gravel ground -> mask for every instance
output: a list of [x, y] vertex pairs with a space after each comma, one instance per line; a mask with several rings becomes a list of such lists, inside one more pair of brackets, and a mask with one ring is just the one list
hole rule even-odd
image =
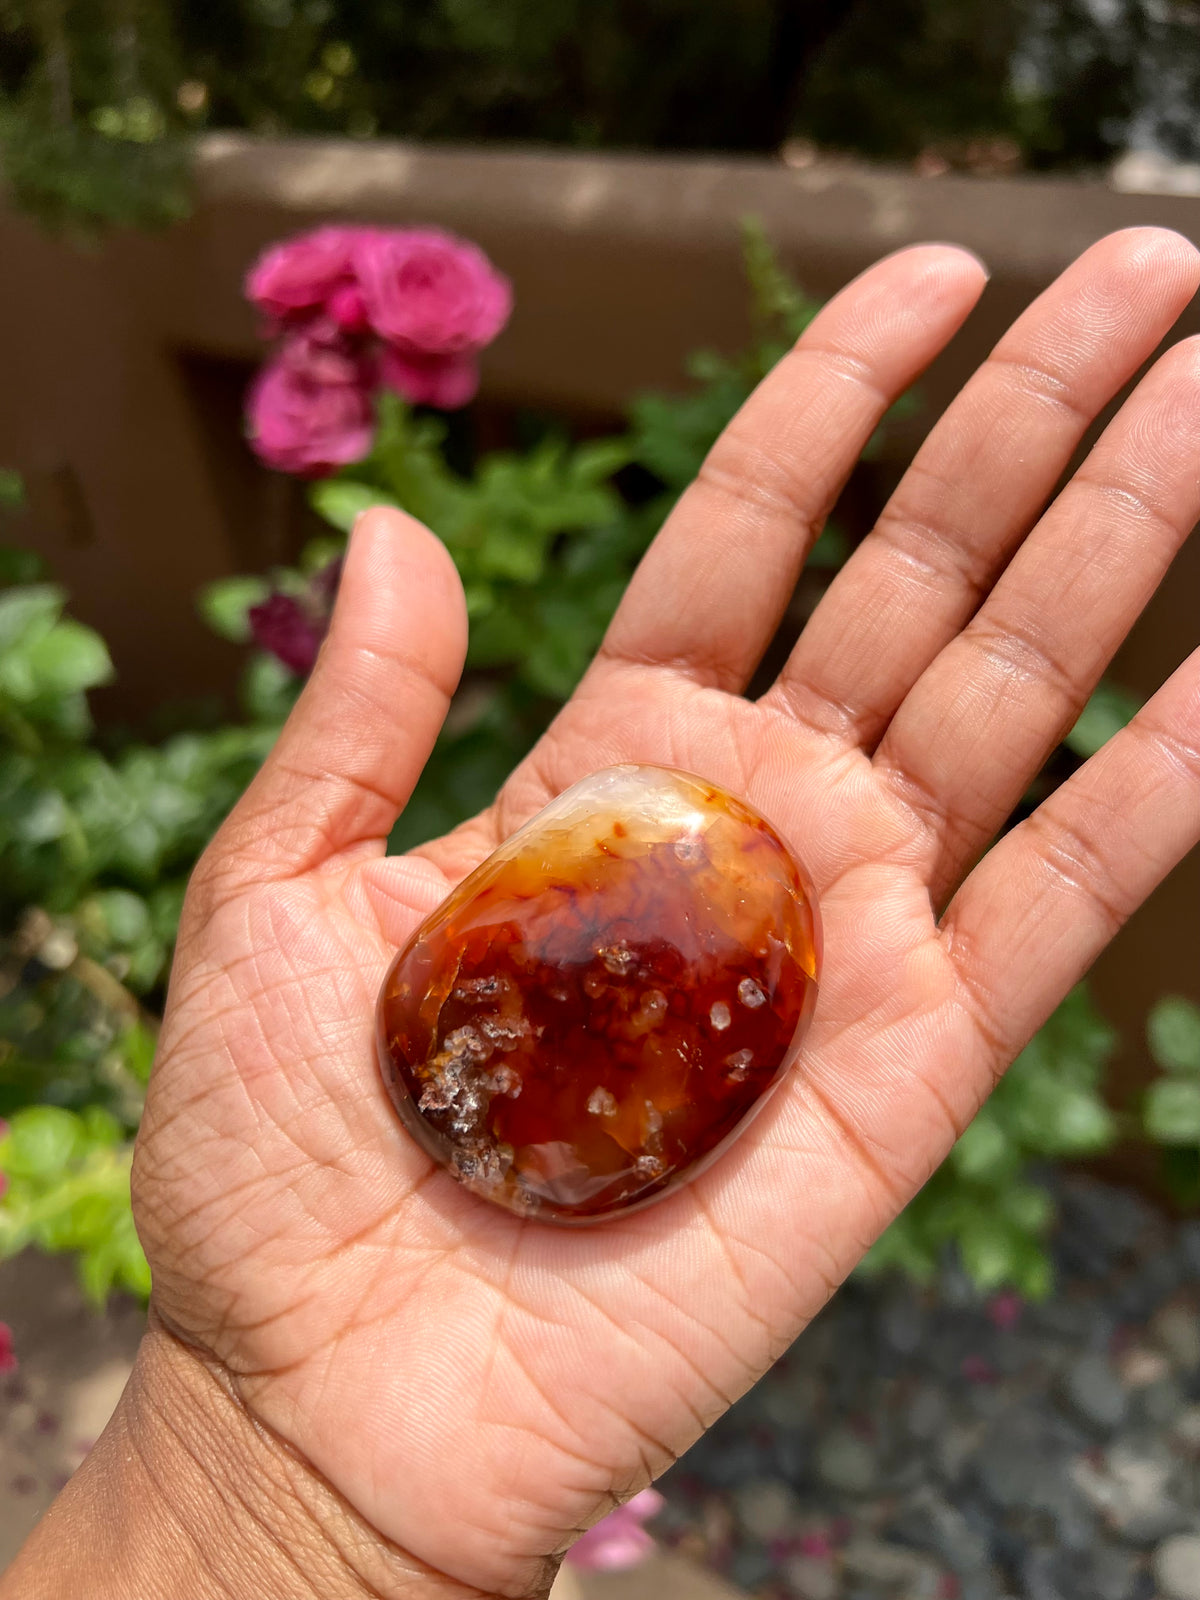
[[[955, 1270], [929, 1290], [849, 1284], [786, 1356], [660, 1483], [669, 1505], [651, 1527], [668, 1555], [633, 1574], [580, 1574], [573, 1587], [591, 1600], [689, 1600], [741, 1590], [768, 1600], [1200, 1600], [1200, 1221], [1172, 1225], [1133, 1194], [1073, 1177], [1063, 1184], [1057, 1295], [1038, 1306], [1002, 1294], [983, 1303]], [[64, 1264], [31, 1255], [0, 1267], [0, 1319], [12, 1323], [21, 1370], [0, 1381], [0, 1569], [100, 1429], [123, 1381], [141, 1327], [138, 1309], [116, 1297], [103, 1317], [86, 1308]]]
[[105, 1313], [99, 1313], [84, 1299], [70, 1262], [30, 1252], [0, 1265], [0, 1320], [11, 1325], [18, 1369], [0, 1378], [0, 1571], [12, 1560], [22, 1540], [104, 1428], [126, 1380], [145, 1320], [139, 1306], [123, 1296], [113, 1296]]
[[1052, 1300], [1035, 1306], [1003, 1294], [983, 1303], [955, 1269], [927, 1293], [896, 1284], [847, 1286], [782, 1361], [660, 1483], [669, 1505], [652, 1526], [657, 1537], [759, 1596], [795, 1600], [1200, 1600], [1200, 1221], [1174, 1225], [1127, 1191], [1073, 1177], [1062, 1185], [1063, 1217], [1056, 1244], [1060, 1286]]

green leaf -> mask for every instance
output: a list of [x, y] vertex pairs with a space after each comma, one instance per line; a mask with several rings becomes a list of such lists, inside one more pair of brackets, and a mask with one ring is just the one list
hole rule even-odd
[[302, 685], [301, 680], [273, 656], [265, 652], [258, 652], [251, 659], [246, 668], [241, 687], [241, 698], [248, 714], [257, 721], [270, 724], [281, 724], [287, 717]]
[[216, 634], [237, 643], [248, 643], [252, 636], [248, 615], [250, 608], [261, 603], [271, 593], [271, 586], [267, 578], [255, 576], [240, 576], [218, 580], [207, 585], [199, 593], [197, 604], [201, 617]]
[[1011, 1095], [1001, 1102], [1014, 1130], [1024, 1142], [1028, 1152], [1054, 1156], [1077, 1156], [1100, 1153], [1109, 1148], [1116, 1138], [1116, 1123], [1112, 1113], [1095, 1092], [1064, 1077], [1046, 1071], [1028, 1077], [1015, 1104]]
[[957, 1172], [965, 1179], [977, 1181], [1000, 1175], [1009, 1170], [1018, 1154], [1014, 1149], [1005, 1130], [986, 1105], [963, 1133], [953, 1150], [950, 1158]]
[[1034, 1236], [1042, 1234], [1049, 1228], [1054, 1216], [1054, 1202], [1050, 1194], [1043, 1188], [1034, 1184], [1020, 1182], [1006, 1185], [1000, 1192], [999, 1209], [1018, 1230], [1027, 1235]]
[[899, 1270], [919, 1283], [928, 1283], [937, 1271], [937, 1254], [920, 1235], [920, 1230], [910, 1212], [906, 1211], [897, 1218], [874, 1243], [860, 1262], [856, 1270], [864, 1278], [876, 1277], [888, 1271]]
[[993, 1213], [981, 1211], [968, 1215], [964, 1220], [957, 1239], [964, 1268], [978, 1290], [986, 1293], [1011, 1281], [1020, 1264], [1019, 1241], [1010, 1225]]
[[50, 631], [59, 617], [66, 598], [65, 591], [56, 585], [45, 583], [27, 584], [0, 592], [0, 651], [8, 650], [19, 643], [30, 642]]
[[1200, 1006], [1180, 996], [1168, 996], [1159, 1000], [1151, 1010], [1147, 1024], [1147, 1035], [1150, 1051], [1157, 1064], [1167, 1072], [1181, 1074], [1200, 1075]]
[[318, 574], [345, 553], [346, 540], [336, 535], [323, 535], [308, 540], [301, 553], [298, 565], [300, 572], [306, 577], [310, 578]]
[[139, 1083], [148, 1083], [157, 1047], [157, 1037], [141, 1020], [131, 1023], [124, 1031], [120, 1039], [121, 1056], [126, 1067]]
[[99, 1106], [92, 1105], [85, 1108], [78, 1116], [86, 1138], [90, 1144], [115, 1148], [122, 1142], [123, 1132], [120, 1125], [110, 1112]]
[[1130, 692], [1108, 682], [1102, 682], [1092, 695], [1076, 723], [1064, 741], [1072, 752], [1086, 759], [1094, 754], [1130, 721], [1140, 708], [1142, 702]]
[[827, 523], [809, 553], [806, 563], [807, 568], [818, 570], [836, 570], [844, 564], [850, 552], [849, 543], [842, 531], [832, 523]]
[[11, 468], [0, 468], [0, 509], [17, 509], [24, 505], [26, 497], [24, 481], [20, 472]]
[[623, 436], [586, 442], [576, 447], [573, 454], [574, 473], [581, 482], [594, 484], [604, 482], [610, 479], [631, 461], [633, 454], [632, 441]]
[[312, 485], [309, 490], [309, 501], [315, 511], [335, 527], [346, 533], [351, 531], [359, 515], [370, 508], [380, 505], [399, 506], [399, 502], [385, 492], [369, 484], [351, 479], [330, 478]]
[[28, 657], [36, 692], [48, 694], [66, 694], [85, 689], [110, 680], [114, 671], [105, 643], [95, 631], [71, 619], [65, 619], [28, 648]]
[[45, 572], [45, 564], [36, 553], [16, 546], [0, 545], [0, 588], [12, 585], [28, 585], [41, 581]]
[[150, 917], [146, 900], [130, 891], [118, 889], [100, 891], [94, 898], [94, 903], [102, 919], [108, 942], [113, 945], [128, 948], [144, 940], [150, 932]]
[[1145, 1100], [1144, 1120], [1148, 1136], [1160, 1143], [1170, 1145], [1189, 1145], [1200, 1143], [1200, 1082], [1176, 1078], [1164, 1078], [1151, 1085]]
[[62, 1172], [82, 1150], [84, 1134], [80, 1120], [70, 1112], [49, 1106], [37, 1106], [19, 1112], [10, 1119], [8, 1135], [0, 1143], [0, 1167], [12, 1178], [49, 1179]]

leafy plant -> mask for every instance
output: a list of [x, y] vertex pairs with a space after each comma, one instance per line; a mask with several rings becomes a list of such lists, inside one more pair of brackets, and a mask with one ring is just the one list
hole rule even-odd
[[1038, 1165], [1057, 1160], [1095, 1156], [1113, 1147], [1120, 1133], [1118, 1120], [1102, 1098], [1104, 1072], [1117, 1040], [1115, 1034], [1094, 1009], [1083, 985], [1073, 991], [1021, 1054], [956, 1145], [944, 1165], [872, 1249], [863, 1265], [868, 1274], [896, 1266], [922, 1282], [933, 1276], [949, 1244], [956, 1244], [965, 1268], [977, 1287], [985, 1292], [1009, 1283], [1030, 1298], [1042, 1298], [1051, 1288], [1051, 1268], [1044, 1241], [1056, 1214], [1051, 1192], [1029, 1175]]
[[1164, 1177], [1179, 1203], [1194, 1207], [1200, 1204], [1200, 1007], [1181, 996], [1165, 996], [1155, 1004], [1147, 1020], [1147, 1040], [1152, 1058], [1164, 1073], [1148, 1089], [1143, 1108], [1145, 1130], [1150, 1139], [1164, 1147]]
[[108, 755], [94, 734], [86, 691], [112, 676], [109, 654], [97, 633], [64, 614], [65, 597], [27, 553], [0, 549], [0, 1114], [10, 1119], [9, 1133], [0, 1143], [0, 1171], [9, 1181], [0, 1212], [0, 1257], [31, 1243], [79, 1253], [85, 1284], [99, 1297], [113, 1282], [143, 1292], [147, 1277], [128, 1212], [129, 1139], [137, 1126], [156, 1038], [158, 1015], [188, 870], [269, 749], [294, 690], [264, 661], [249, 675], [256, 720], [210, 731], [181, 733], [157, 746], [134, 744]]
[[150, 1274], [133, 1225], [130, 1207], [130, 1148], [126, 1130], [115, 1118], [96, 1106], [79, 1115], [52, 1106], [34, 1106], [17, 1113], [0, 1143], [0, 1169], [7, 1175], [8, 1187], [0, 1213], [0, 1256], [8, 1256], [31, 1244], [53, 1252], [71, 1252], [78, 1255], [83, 1286], [94, 1300], [101, 1303], [114, 1285], [144, 1297], [150, 1293]]
[[975, 169], [1096, 166], [1122, 152], [1133, 134], [1195, 160], [1196, 15], [1186, 0], [1111, 0], [1105, 5], [1018, 0], [671, 0], [634, 7], [621, 0], [418, 0], [406, 5], [344, 0], [223, 0], [190, 8], [160, 0], [5, 0], [0, 7], [0, 135], [9, 185], [20, 201], [54, 223], [88, 226], [169, 221], [187, 207], [188, 133], [208, 127], [347, 136], [550, 142], [577, 146], [774, 152], [790, 137], [872, 158], [906, 161], [916, 156]]

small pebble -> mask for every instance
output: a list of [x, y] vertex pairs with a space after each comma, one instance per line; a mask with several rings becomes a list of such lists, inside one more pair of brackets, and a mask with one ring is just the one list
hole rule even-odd
[[1152, 1562], [1154, 1577], [1165, 1600], [1200, 1600], [1200, 1534], [1180, 1534], [1167, 1539], [1155, 1550]]
[[820, 1442], [816, 1452], [816, 1468], [818, 1476], [828, 1487], [850, 1494], [865, 1494], [873, 1488], [878, 1478], [878, 1462], [869, 1444], [847, 1428], [836, 1428]]
[[[670, 1539], [698, 1551], [756, 1600], [1089, 1600], [1200, 1600], [1200, 1589], [1185, 1587], [1200, 1559], [1200, 1323], [1200, 1224], [1172, 1224], [1140, 1199], [1089, 1179], [1050, 1175], [1066, 1198], [1058, 1288], [1046, 1302], [979, 1296], [954, 1262], [946, 1262], [926, 1290], [893, 1280], [849, 1283], [766, 1378], [669, 1474], [664, 1486], [680, 1522]], [[713, 1504], [728, 1508], [723, 1524], [709, 1512]]]
[[1180, 1303], [1173, 1303], [1161, 1308], [1152, 1319], [1150, 1325], [1151, 1334], [1175, 1367], [1181, 1372], [1190, 1373], [1200, 1367], [1200, 1316], [1193, 1307]]
[[784, 1563], [782, 1573], [785, 1583], [797, 1600], [839, 1600], [840, 1581], [830, 1561], [799, 1554], [790, 1558]]
[[1067, 1395], [1075, 1410], [1084, 1422], [1105, 1433], [1115, 1431], [1124, 1419], [1128, 1406], [1128, 1396], [1119, 1374], [1105, 1355], [1089, 1354], [1084, 1356], [1069, 1369], [1066, 1380]]
[[735, 1512], [742, 1527], [751, 1537], [763, 1543], [769, 1543], [784, 1536], [795, 1529], [800, 1510], [799, 1502], [793, 1491], [779, 1480], [769, 1478], [749, 1481], [735, 1490], [733, 1498]]

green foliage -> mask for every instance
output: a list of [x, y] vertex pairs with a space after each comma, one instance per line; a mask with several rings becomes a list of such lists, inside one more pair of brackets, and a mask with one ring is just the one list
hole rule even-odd
[[1181, 1077], [1200, 1078], [1200, 1007], [1182, 997], [1166, 995], [1156, 1003], [1149, 1016], [1147, 1026], [1148, 1043], [1154, 1060], [1165, 1072]]
[[190, 152], [183, 142], [157, 137], [149, 140], [132, 138], [123, 131], [127, 123], [119, 115], [98, 127], [75, 123], [62, 127], [48, 126], [8, 109], [0, 112], [0, 144], [4, 174], [14, 199], [48, 226], [87, 238], [111, 227], [162, 227], [186, 218], [192, 209]]
[[248, 615], [249, 609], [265, 600], [271, 589], [270, 581], [266, 577], [247, 576], [222, 579], [211, 583], [201, 590], [197, 603], [201, 617], [217, 635], [233, 642], [243, 644], [250, 642], [252, 637]]
[[1192, 1208], [1200, 1206], [1200, 1007], [1183, 997], [1165, 996], [1154, 1005], [1147, 1020], [1147, 1040], [1152, 1057], [1164, 1074], [1150, 1085], [1143, 1102], [1143, 1121], [1147, 1137], [1163, 1146], [1163, 1175], [1178, 1204]]
[[268, 663], [256, 675], [257, 723], [178, 734], [159, 746], [132, 744], [108, 754], [93, 736], [86, 691], [111, 677], [111, 661], [97, 633], [63, 614], [64, 592], [42, 579], [37, 563], [14, 551], [0, 551], [0, 1115], [11, 1119], [11, 1135], [0, 1147], [0, 1166], [11, 1180], [0, 1210], [0, 1255], [29, 1243], [78, 1253], [88, 1290], [99, 1297], [114, 1283], [144, 1293], [147, 1277], [128, 1211], [129, 1138], [137, 1126], [156, 1037], [157, 1017], [189, 869], [266, 754], [296, 688]]
[[1097, 687], [1074, 726], [1063, 741], [1073, 753], [1085, 759], [1096, 753], [1104, 744], [1127, 724], [1140, 708], [1141, 700], [1129, 692], [1106, 680]]
[[0, 8], [0, 134], [9, 184], [22, 201], [53, 222], [79, 226], [170, 221], [188, 206], [187, 134], [206, 127], [235, 127], [270, 133], [550, 142], [577, 146], [775, 151], [789, 135], [872, 157], [906, 160], [929, 150], [959, 166], [1079, 167], [1104, 163], [1136, 134], [1195, 158], [1198, 146], [1193, 106], [1200, 76], [1196, 10], [1189, 0], [1060, 0], [657, 0], [406, 0], [217, 0], [191, 7], [160, 0], [6, 0]]
[[633, 458], [663, 482], [673, 499], [692, 482], [715, 439], [762, 379], [774, 367], [817, 314], [821, 303], [803, 293], [781, 268], [759, 219], [749, 215], [742, 223], [743, 257], [752, 297], [753, 337], [748, 349], [732, 359], [707, 351], [692, 356], [687, 370], [694, 383], [691, 391], [681, 396], [650, 394], [635, 399], [630, 408]]
[[53, 1106], [33, 1106], [14, 1115], [0, 1144], [0, 1169], [9, 1184], [0, 1209], [0, 1259], [33, 1244], [50, 1251], [73, 1253], [78, 1257], [82, 1282], [93, 1300], [100, 1304], [114, 1285], [146, 1297], [150, 1289], [149, 1271], [133, 1225], [129, 1199], [130, 1151], [122, 1126], [106, 1112], [93, 1106], [80, 1115]]
[[922, 1281], [932, 1277], [948, 1246], [956, 1243], [965, 1269], [983, 1292], [1009, 1283], [1030, 1298], [1042, 1298], [1051, 1288], [1051, 1267], [1044, 1241], [1055, 1216], [1052, 1195], [1029, 1176], [1030, 1168], [1049, 1161], [1094, 1156], [1112, 1147], [1118, 1136], [1118, 1121], [1101, 1096], [1104, 1073], [1116, 1043], [1115, 1034], [1094, 1009], [1082, 985], [1068, 997], [1014, 1063], [940, 1169], [870, 1251], [862, 1267], [868, 1274], [895, 1267]]
[[1193, 1147], [1200, 1144], [1200, 1082], [1180, 1078], [1168, 1077], [1155, 1083], [1148, 1093], [1145, 1113], [1147, 1130], [1151, 1138], [1163, 1144]]

